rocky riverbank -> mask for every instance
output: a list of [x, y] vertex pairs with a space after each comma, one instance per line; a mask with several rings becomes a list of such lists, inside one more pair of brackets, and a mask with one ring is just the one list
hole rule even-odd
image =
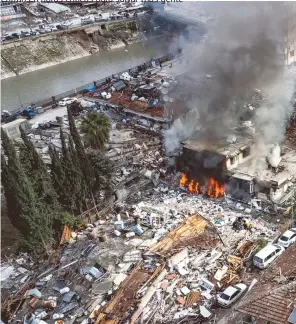
[[34, 71], [87, 56], [91, 55], [101, 50], [108, 50], [120, 46], [124, 46], [141, 40], [133, 22], [126, 24], [117, 23], [109, 26], [107, 31], [100, 31], [98, 26], [89, 27], [84, 29], [53, 34], [41, 37], [35, 37], [28, 39], [23, 39], [15, 42], [2, 45], [1, 58], [1, 78], [4, 79], [14, 76]]

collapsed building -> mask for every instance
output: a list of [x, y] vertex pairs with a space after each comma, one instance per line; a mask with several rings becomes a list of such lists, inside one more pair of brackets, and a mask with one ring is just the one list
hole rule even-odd
[[[295, 154], [284, 141], [286, 124], [293, 111], [293, 105], [289, 102], [295, 85], [284, 77], [283, 64], [279, 58], [280, 50], [278, 45], [284, 40], [283, 29], [283, 9], [281, 5], [272, 6], [268, 4], [253, 5], [249, 3], [236, 6], [235, 10], [225, 3], [217, 7], [215, 13], [215, 23], [209, 25], [207, 41], [197, 47], [183, 40], [182, 59], [189, 61], [186, 69], [180, 78], [180, 82], [187, 91], [190, 111], [187, 115], [174, 121], [165, 136], [166, 151], [175, 155], [176, 150], [181, 149], [176, 159], [176, 170], [182, 173], [180, 185], [194, 193], [217, 197], [225, 194], [246, 203], [253, 201], [259, 208], [262, 201], [267, 200], [277, 205], [282, 203], [292, 195], [295, 172]], [[247, 13], [248, 19], [240, 19]]]
[[[254, 167], [258, 163], [258, 151], [254, 135], [244, 135], [228, 136], [223, 140], [212, 142], [201, 141], [192, 139], [182, 142], [182, 154], [177, 157], [177, 170], [184, 174], [180, 184], [186, 187], [193, 193], [205, 193], [201, 187], [207, 186], [211, 179], [216, 179], [225, 189], [225, 193], [235, 199], [247, 202], [255, 198], [262, 200], [269, 200], [277, 204], [282, 203], [293, 195], [293, 183], [296, 173], [296, 154], [294, 150], [286, 146], [284, 146], [279, 154], [278, 163], [274, 166], [270, 164], [271, 157], [262, 163], [266, 165], [261, 171]], [[200, 190], [195, 189], [199, 186]], [[273, 148], [278, 150], [281, 148]]]

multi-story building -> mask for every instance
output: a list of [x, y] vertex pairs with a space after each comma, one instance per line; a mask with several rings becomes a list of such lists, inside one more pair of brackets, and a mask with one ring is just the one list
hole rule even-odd
[[7, 21], [9, 20], [22, 18], [26, 16], [26, 15], [22, 13], [20, 5], [16, 3], [12, 2], [3, 2], [1, 5], [0, 16], [0, 20], [3, 21]]
[[285, 66], [286, 64], [288, 70], [288, 74], [295, 74], [296, 77], [296, 2], [288, 2], [285, 4], [286, 8], [286, 26], [285, 47]]

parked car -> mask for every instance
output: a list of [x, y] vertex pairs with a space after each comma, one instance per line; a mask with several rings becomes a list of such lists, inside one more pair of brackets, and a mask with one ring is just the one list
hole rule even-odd
[[95, 22], [89, 17], [83, 17], [85, 18], [81, 18], [81, 25], [93, 24], [91, 23]]
[[285, 251], [285, 248], [277, 244], [268, 244], [255, 255], [253, 259], [253, 264], [259, 268], [262, 269], [266, 268], [269, 264], [270, 264], [279, 256]]
[[40, 34], [40, 33], [37, 29], [36, 31], [32, 31], [31, 34], [31, 35], [36, 36]]
[[52, 29], [51, 28], [47, 26], [48, 27], [46, 27], [43, 29], [45, 33], [51, 33], [52, 31]]
[[57, 30], [64, 30], [68, 29], [68, 26], [63, 24], [59, 24], [57, 25], [56, 26]]
[[277, 244], [285, 248], [287, 248], [292, 244], [296, 242], [296, 228], [291, 228], [282, 234], [282, 235], [278, 240]]
[[95, 22], [101, 22], [106, 20], [102, 18], [102, 15], [98, 15], [100, 16], [95, 16], [94, 19]]
[[44, 34], [47, 32], [43, 29], [36, 29], [36, 33], [37, 32], [40, 34]]
[[235, 285], [227, 287], [222, 293], [218, 294], [217, 299], [218, 304], [223, 307], [229, 307], [237, 301], [243, 294], [246, 291], [247, 287], [245, 284], [240, 283]]
[[56, 26], [54, 25], [50, 25], [47, 27], [51, 29], [51, 31], [57, 31], [58, 30]]
[[67, 97], [65, 98], [64, 98], [58, 102], [59, 106], [66, 106], [72, 103], [78, 99], [74, 98], [71, 98]]
[[31, 36], [31, 33], [27, 31], [21, 31], [21, 36], [23, 37], [27, 37]]

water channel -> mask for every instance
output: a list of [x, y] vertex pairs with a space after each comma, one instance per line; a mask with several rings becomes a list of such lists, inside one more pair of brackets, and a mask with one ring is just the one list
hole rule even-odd
[[1, 83], [1, 104], [2, 108], [10, 111], [24, 107], [30, 104], [68, 91], [119, 72], [133, 67], [143, 63], [151, 59], [168, 53], [169, 51], [169, 45], [161, 38], [156, 38], [142, 43], [138, 43], [108, 51], [102, 51], [93, 55], [32, 72], [2, 80]]

